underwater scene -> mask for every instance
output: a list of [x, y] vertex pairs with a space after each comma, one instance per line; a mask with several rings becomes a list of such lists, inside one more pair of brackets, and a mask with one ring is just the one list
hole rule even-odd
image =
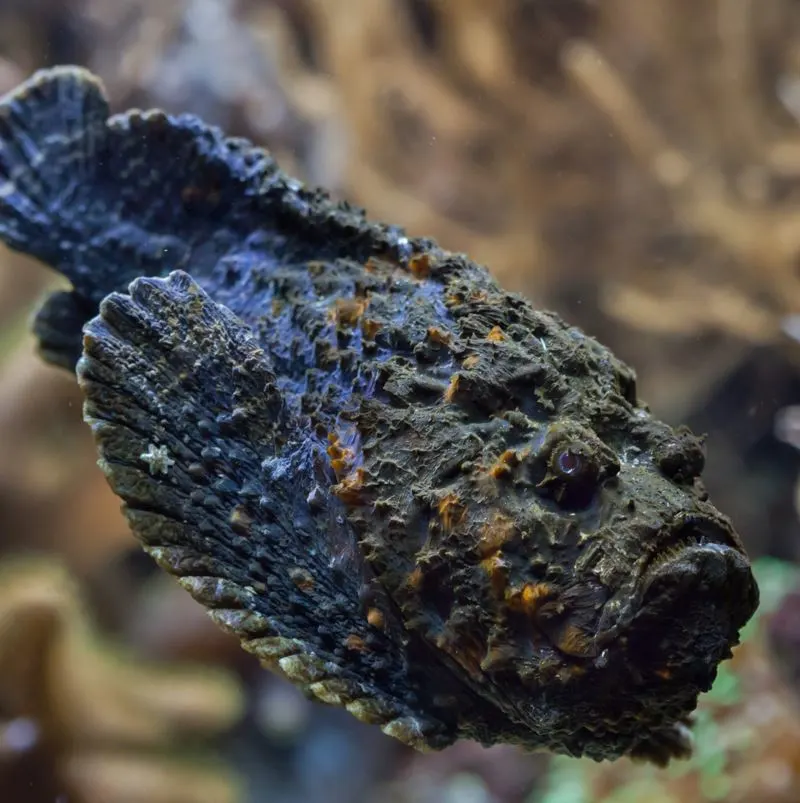
[[0, 0], [0, 801], [41, 803], [796, 803], [800, 800], [800, 8], [788, 0], [558, 0]]

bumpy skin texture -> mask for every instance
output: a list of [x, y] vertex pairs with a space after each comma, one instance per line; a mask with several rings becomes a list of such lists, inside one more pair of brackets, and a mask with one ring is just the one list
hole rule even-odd
[[33, 254], [70, 279], [73, 290], [51, 296], [34, 323], [46, 359], [77, 371], [106, 474], [144, 548], [253, 653], [320, 701], [337, 704], [419, 749], [439, 749], [462, 737], [609, 759], [626, 754], [663, 763], [690, 750], [686, 720], [756, 607], [758, 594], [744, 551], [728, 520], [711, 505], [700, 481], [704, 451], [695, 436], [656, 421], [636, 397], [634, 373], [594, 340], [496, 285], [485, 269], [426, 240], [415, 240], [283, 175], [265, 151], [226, 137], [193, 117], [134, 111], [111, 118], [99, 82], [83, 70], [64, 68], [40, 73], [0, 102], [0, 236], [14, 248]]

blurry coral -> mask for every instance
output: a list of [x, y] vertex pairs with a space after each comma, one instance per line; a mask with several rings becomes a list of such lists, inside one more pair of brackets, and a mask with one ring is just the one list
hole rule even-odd
[[45, 366], [35, 354], [26, 329], [28, 315], [21, 315], [11, 331], [0, 328], [0, 342], [5, 339], [6, 355], [0, 354], [0, 530], [0, 552], [21, 548], [60, 552], [69, 567], [82, 574], [103, 565], [120, 550], [135, 545], [119, 509], [119, 504], [96, 467], [96, 454], [81, 415], [82, 400], [74, 379]]
[[389, 803], [525, 803], [551, 759], [544, 754], [530, 754], [506, 745], [497, 745], [487, 749], [474, 742], [461, 742], [443, 752], [429, 755], [414, 755], [391, 783], [379, 787], [370, 803], [382, 801]]
[[770, 618], [767, 628], [767, 638], [779, 672], [796, 697], [796, 713], [800, 713], [800, 587], [796, 587], [784, 598], [776, 611]]
[[7, 559], [0, 568], [0, 786], [5, 800], [68, 800], [72, 803], [232, 803], [240, 799], [239, 781], [231, 771], [198, 751], [200, 744], [234, 726], [241, 715], [243, 699], [237, 684], [227, 673], [206, 668], [168, 667], [148, 664], [103, 641], [94, 633], [70, 577], [59, 564], [45, 558]]

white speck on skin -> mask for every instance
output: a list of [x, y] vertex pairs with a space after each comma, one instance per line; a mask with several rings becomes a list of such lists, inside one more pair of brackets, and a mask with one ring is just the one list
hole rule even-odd
[[164, 474], [168, 474], [169, 470], [176, 462], [169, 456], [169, 452], [167, 446], [157, 446], [153, 444], [148, 444], [148, 451], [140, 455], [140, 459], [148, 464], [149, 471], [151, 475]]

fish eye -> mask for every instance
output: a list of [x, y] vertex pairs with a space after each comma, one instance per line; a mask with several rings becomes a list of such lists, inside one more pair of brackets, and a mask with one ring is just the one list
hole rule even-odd
[[584, 470], [586, 464], [583, 456], [575, 449], [568, 447], [561, 450], [556, 454], [555, 461], [555, 465], [559, 473], [565, 476], [571, 476], [577, 474]]
[[586, 508], [593, 500], [599, 485], [601, 467], [588, 446], [577, 442], [572, 442], [565, 445], [558, 445], [551, 454], [549, 470], [542, 484], [559, 505], [565, 509], [576, 510]]

